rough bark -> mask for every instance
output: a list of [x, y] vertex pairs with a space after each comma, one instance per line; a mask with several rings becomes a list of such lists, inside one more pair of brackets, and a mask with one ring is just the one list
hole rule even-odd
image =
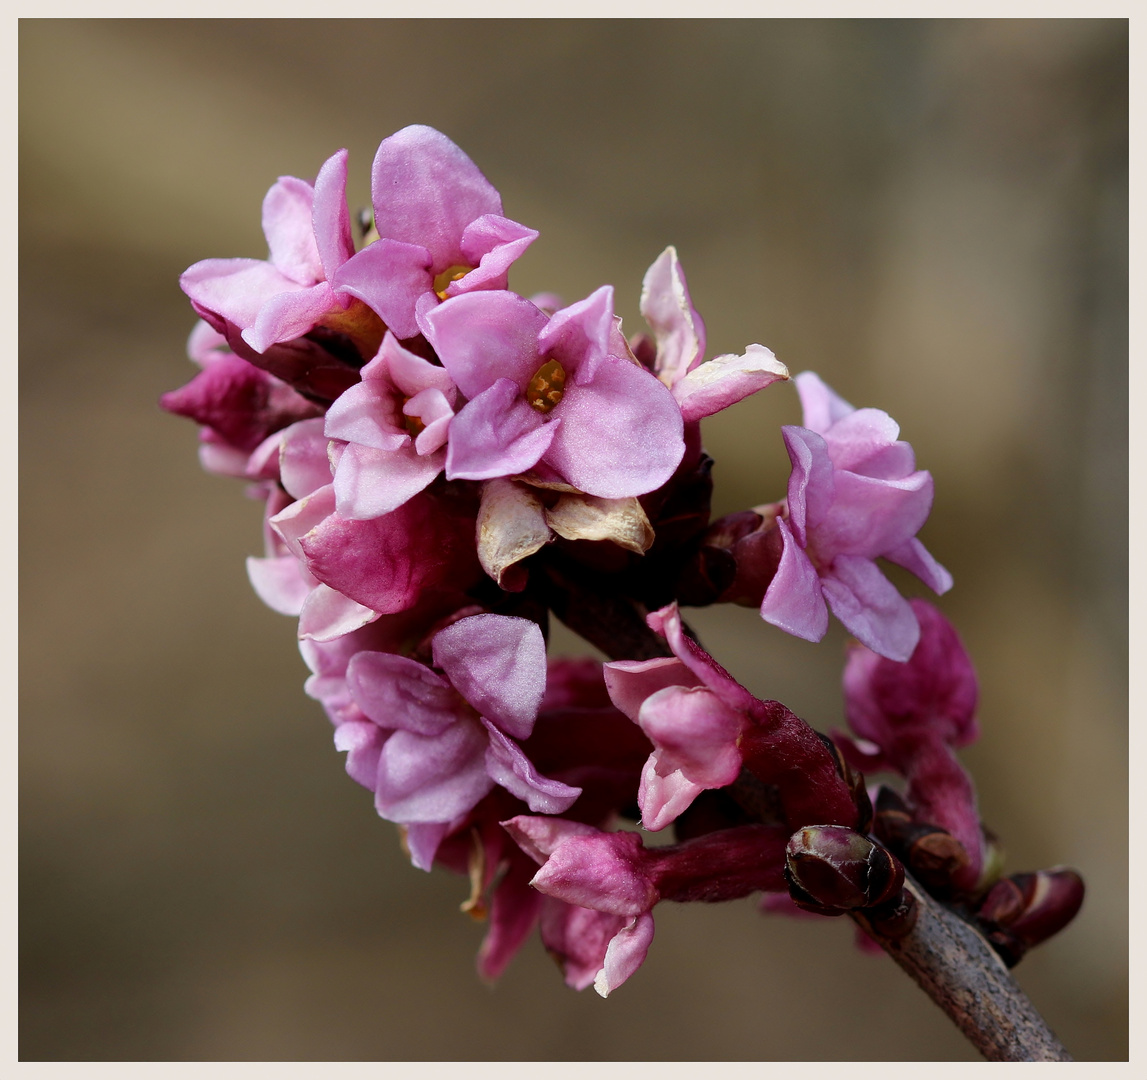
[[988, 943], [973, 926], [929, 896], [916, 882], [908, 878], [904, 886], [917, 900], [918, 917], [912, 932], [898, 940], [886, 939], [872, 929], [861, 911], [853, 916], [901, 968], [905, 970], [989, 1061], [1073, 1061]]

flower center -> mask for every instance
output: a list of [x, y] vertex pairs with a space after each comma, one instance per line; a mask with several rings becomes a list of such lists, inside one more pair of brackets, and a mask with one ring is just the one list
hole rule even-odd
[[557, 360], [551, 359], [542, 365], [529, 380], [526, 391], [526, 399], [529, 405], [543, 414], [548, 413], [556, 407], [562, 399], [567, 376], [565, 370]]
[[[412, 438], [416, 438], [425, 430], [426, 425], [419, 416], [407, 414], [403, 410], [403, 420], [405, 429]], [[405, 411], [405, 405], [412, 399], [404, 395], [401, 408]]]
[[437, 296], [442, 300], [447, 299], [447, 289], [452, 283], [461, 279], [474, 268], [464, 264], [455, 264], [445, 269], [434, 278], [433, 288]]

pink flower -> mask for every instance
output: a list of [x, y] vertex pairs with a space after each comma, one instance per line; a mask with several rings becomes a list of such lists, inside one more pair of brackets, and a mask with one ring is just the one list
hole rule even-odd
[[604, 832], [579, 822], [522, 815], [502, 823], [522, 849], [542, 866], [530, 884], [545, 895], [572, 907], [558, 912], [550, 935], [564, 942], [583, 934], [595, 948], [573, 950], [574, 985], [588, 985], [587, 970], [596, 967], [592, 983], [603, 998], [629, 978], [645, 959], [654, 934], [652, 909], [660, 900], [713, 902], [741, 898], [755, 891], [775, 891], [783, 887], [784, 848], [790, 834], [785, 826], [753, 825], [725, 829], [670, 846], [646, 850], [639, 835], [630, 831]]
[[332, 288], [331, 277], [354, 253], [345, 198], [347, 150], [338, 151], [323, 165], [313, 186], [295, 177], [281, 177], [268, 192], [263, 204], [263, 226], [270, 253], [266, 261], [242, 258], [204, 260], [187, 269], [179, 281], [197, 313], [224, 336], [234, 352], [312, 396], [331, 400], [357, 380], [356, 366], [376, 350], [384, 329], [375, 314], [348, 292]]
[[648, 269], [643, 281], [640, 308], [655, 337], [654, 372], [671, 390], [680, 407], [685, 422], [690, 423], [720, 411], [778, 380], [789, 379], [787, 368], [766, 347], [750, 344], [743, 355], [725, 354], [703, 362], [706, 341], [704, 323], [692, 304], [686, 280], [674, 247], [669, 246]]
[[372, 166], [372, 194], [374, 222], [379, 238], [340, 266], [334, 276], [336, 287], [367, 302], [399, 339], [414, 337], [425, 325], [423, 316], [443, 299], [478, 289], [505, 289], [508, 268], [539, 234], [502, 216], [501, 197], [466, 154], [442, 133], [424, 125], [411, 125], [382, 141]]
[[326, 415], [325, 435], [346, 442], [333, 475], [337, 511], [347, 519], [369, 519], [391, 512], [428, 486], [441, 471], [446, 461], [446, 441], [458, 393], [446, 370], [404, 349], [388, 330], [378, 353], [361, 371], [362, 381], [349, 388], [332, 404]]
[[932, 508], [932, 475], [916, 470], [912, 446], [898, 439], [899, 427], [886, 413], [875, 409], [855, 409], [832, 392], [814, 373], [805, 372], [795, 378], [807, 425], [782, 428], [792, 465], [785, 516], [776, 521], [783, 541], [779, 564], [760, 605], [763, 619], [806, 640], [819, 641], [827, 631], [828, 605], [850, 632], [871, 649], [893, 660], [907, 661], [919, 637], [919, 625], [908, 603], [875, 565], [878, 556], [908, 568], [939, 594], [951, 587], [951, 575], [935, 561], [916, 537]]
[[[532, 733], [546, 682], [545, 646], [538, 625], [525, 619], [486, 614], [463, 618], [436, 634], [432, 645], [434, 665], [442, 674], [411, 659], [389, 653], [369, 651], [357, 653], [347, 664], [346, 677], [352, 700], [369, 720], [390, 733], [380, 749], [374, 786], [376, 810], [389, 820], [412, 825], [435, 825], [443, 836], [498, 783], [538, 813], [558, 813], [570, 808], [581, 790], [540, 775], [518, 744]], [[430, 869], [425, 851], [415, 864]]]
[[954, 628], [938, 610], [921, 599], [910, 602], [921, 629], [920, 640], [907, 663], [891, 661], [856, 643], [850, 647], [843, 679], [847, 720], [855, 733], [878, 749], [877, 753], [867, 752], [843, 735], [836, 736], [852, 761], [865, 770], [890, 769], [908, 778], [906, 800], [916, 819], [946, 829], [963, 845], [970, 859], [956, 883], [965, 888], [974, 887], [983, 865], [983, 840], [972, 782], [952, 751], [972, 743], [979, 735], [975, 714], [979, 690], [972, 663]]
[[448, 300], [427, 314], [436, 350], [458, 388], [469, 400], [452, 422], [446, 466], [447, 477], [479, 480], [516, 475], [533, 469], [594, 496], [613, 500], [653, 491], [671, 477], [684, 453], [682, 414], [667, 389], [632, 359], [614, 324], [612, 289], [606, 285], [584, 300], [549, 316], [526, 299], [506, 291], [471, 292]]
[[746, 767], [762, 781], [778, 787], [786, 819], [793, 827], [810, 822], [853, 825], [858, 814], [851, 791], [837, 771], [833, 756], [819, 736], [781, 703], [756, 699], [684, 632], [676, 603], [648, 616], [649, 625], [668, 639], [673, 658], [606, 663], [606, 683], [614, 704], [640, 727], [655, 746], [642, 774], [638, 798], [644, 828], [657, 832], [677, 818], [703, 790], [729, 786]]

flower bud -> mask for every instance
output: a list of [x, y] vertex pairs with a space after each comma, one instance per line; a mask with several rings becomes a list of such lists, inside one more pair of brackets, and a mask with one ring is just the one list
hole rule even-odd
[[1047, 870], [1017, 874], [1001, 880], [990, 890], [977, 912], [977, 918], [993, 946], [1009, 966], [1014, 966], [1030, 948], [1046, 940], [1064, 928], [1077, 914], [1083, 902], [1084, 884], [1079, 874], [1068, 868], [1058, 867]]
[[903, 801], [893, 790], [882, 786], [877, 796], [873, 832], [905, 863], [916, 878], [934, 895], [949, 895], [957, 891], [951, 879], [968, 865], [969, 857], [963, 845], [947, 831], [934, 825], [914, 820]]
[[903, 892], [904, 868], [890, 853], [855, 830], [843, 826], [821, 825], [802, 828], [792, 835], [787, 845], [785, 874], [793, 901], [803, 908], [823, 914], [835, 914], [882, 905], [897, 899]]

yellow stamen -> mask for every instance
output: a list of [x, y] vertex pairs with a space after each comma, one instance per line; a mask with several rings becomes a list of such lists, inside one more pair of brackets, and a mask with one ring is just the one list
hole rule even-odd
[[441, 300], [447, 299], [447, 290], [450, 284], [461, 279], [474, 268], [460, 263], [449, 267], [440, 273], [434, 278], [433, 287], [436, 294]]
[[529, 381], [526, 391], [527, 402], [536, 410], [545, 414], [553, 410], [562, 400], [567, 376], [565, 370], [557, 360], [551, 359], [541, 366]]

